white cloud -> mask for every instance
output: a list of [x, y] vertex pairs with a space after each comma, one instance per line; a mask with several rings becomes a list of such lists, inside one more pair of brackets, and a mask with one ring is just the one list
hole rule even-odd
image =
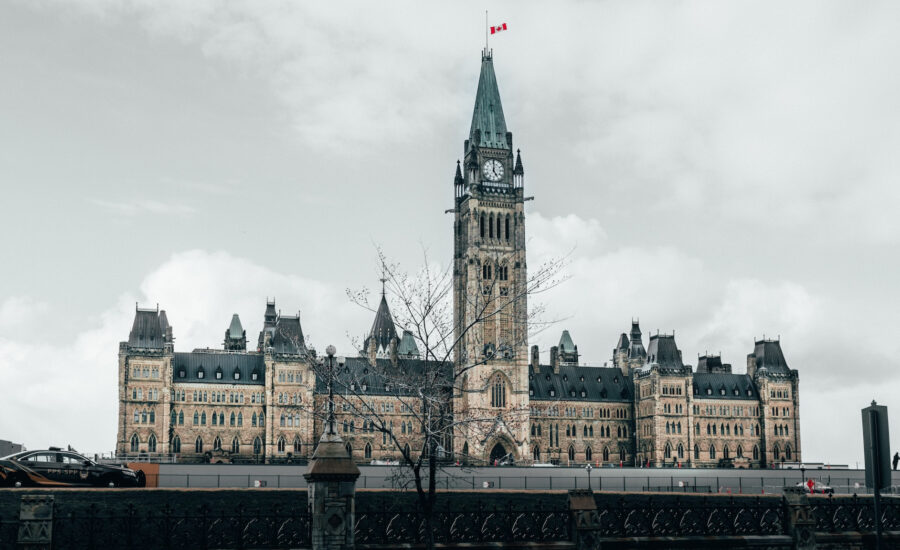
[[[342, 353], [352, 353], [345, 332], [362, 333], [369, 327], [370, 313], [348, 303], [342, 287], [336, 282], [324, 282], [281, 274], [223, 252], [190, 251], [176, 254], [145, 277], [138, 292], [121, 296], [97, 318], [75, 324], [80, 330], [68, 341], [32, 339], [26, 333], [15, 339], [7, 333], [0, 334], [0, 374], [8, 391], [0, 402], [0, 435], [35, 448], [58, 444], [70, 444], [86, 452], [111, 451], [115, 445], [117, 405], [117, 343], [127, 339], [133, 321], [135, 302], [140, 302], [142, 307], [153, 307], [158, 301], [173, 326], [177, 350], [184, 351], [199, 347], [219, 347], [233, 312], [240, 313], [251, 347], [261, 327], [266, 296], [276, 297], [278, 307], [286, 314], [294, 314], [300, 308], [303, 330], [319, 349], [333, 342]], [[21, 312], [34, 311], [33, 301], [17, 298], [5, 301], [0, 310], [1, 325], [22, 318]], [[42, 305], [39, 309], [45, 316], [47, 308]]]

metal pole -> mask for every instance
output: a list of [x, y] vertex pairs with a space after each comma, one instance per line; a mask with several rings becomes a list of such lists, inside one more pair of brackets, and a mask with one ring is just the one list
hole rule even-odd
[[878, 435], [878, 415], [874, 410], [870, 410], [870, 440], [872, 445], [874, 494], [874, 517], [876, 529], [876, 550], [881, 550], [881, 546], [882, 530], [880, 514], [880, 488], [882, 484], [879, 456], [880, 456], [880, 442], [877, 437]]

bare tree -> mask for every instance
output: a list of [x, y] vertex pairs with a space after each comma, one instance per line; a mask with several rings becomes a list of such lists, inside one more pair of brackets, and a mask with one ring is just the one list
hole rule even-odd
[[[334, 364], [325, 359], [313, 363], [317, 377], [333, 385], [336, 412], [344, 432], [381, 435], [382, 449], [392, 449], [390, 456], [399, 462], [399, 470], [411, 474], [408, 478], [415, 487], [425, 524], [424, 533], [428, 547], [433, 547], [433, 519], [437, 494], [437, 473], [444, 465], [469, 458], [453, 455], [453, 439], [463, 434], [483, 437], [502, 426], [512, 430], [528, 424], [529, 412], [527, 404], [488, 410], [474, 407], [456, 411], [467, 399], [467, 394], [486, 391], [484, 384], [465, 384], [469, 374], [496, 359], [499, 353], [509, 354], [516, 349], [526, 349], [528, 335], [523, 332], [516, 336], [524, 341], [510, 341], [476, 356], [460, 352], [475, 328], [500, 316], [508, 315], [517, 307], [525, 307], [526, 298], [553, 288], [566, 278], [560, 275], [564, 260], [556, 259], [539, 266], [528, 279], [500, 292], [493, 281], [474, 296], [463, 293], [472, 312], [461, 326], [455, 325], [453, 301], [453, 270], [430, 263], [426, 250], [422, 268], [412, 274], [405, 272], [378, 249], [378, 262], [383, 275], [383, 296], [390, 296], [392, 321], [402, 329], [404, 339], [413, 338], [418, 354], [410, 354], [408, 349], [398, 349], [401, 339], [395, 335], [387, 348], [369, 338], [363, 346], [355, 345], [361, 351], [359, 357], [347, 357]], [[366, 290], [348, 291], [351, 302], [372, 310]], [[526, 326], [547, 326], [538, 320], [544, 308], [532, 305]], [[318, 419], [327, 416], [327, 405], [314, 413]]]

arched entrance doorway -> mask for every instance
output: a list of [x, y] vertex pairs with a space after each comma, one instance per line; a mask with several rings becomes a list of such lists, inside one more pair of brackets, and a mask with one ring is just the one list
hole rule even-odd
[[502, 443], [498, 443], [494, 445], [491, 451], [489, 460], [491, 465], [497, 464], [505, 458], [507, 457], [508, 453], [506, 449]]

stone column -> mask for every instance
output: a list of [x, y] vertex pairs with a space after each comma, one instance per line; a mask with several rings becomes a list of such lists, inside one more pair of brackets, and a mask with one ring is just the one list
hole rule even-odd
[[17, 541], [17, 548], [33, 550], [50, 550], [52, 546], [52, 531], [54, 495], [22, 495], [20, 504], [19, 527]]
[[307, 472], [304, 476], [308, 483], [308, 499], [312, 528], [312, 550], [352, 550], [354, 546], [355, 512], [355, 484], [360, 472], [345, 447], [343, 441], [335, 427], [334, 405], [332, 383], [333, 360], [335, 351], [333, 346], [328, 346], [327, 351], [329, 364], [329, 390], [328, 415], [324, 431], [311, 461]]
[[785, 531], [793, 540], [793, 548], [797, 550], [811, 550], [816, 548], [815, 532], [816, 522], [811, 510], [806, 493], [802, 487], [785, 487], [783, 491], [786, 510], [786, 520]]
[[593, 492], [589, 490], [576, 489], [568, 492], [568, 501], [572, 524], [572, 534], [576, 549], [581, 550], [599, 550], [601, 547], [599, 518]]

